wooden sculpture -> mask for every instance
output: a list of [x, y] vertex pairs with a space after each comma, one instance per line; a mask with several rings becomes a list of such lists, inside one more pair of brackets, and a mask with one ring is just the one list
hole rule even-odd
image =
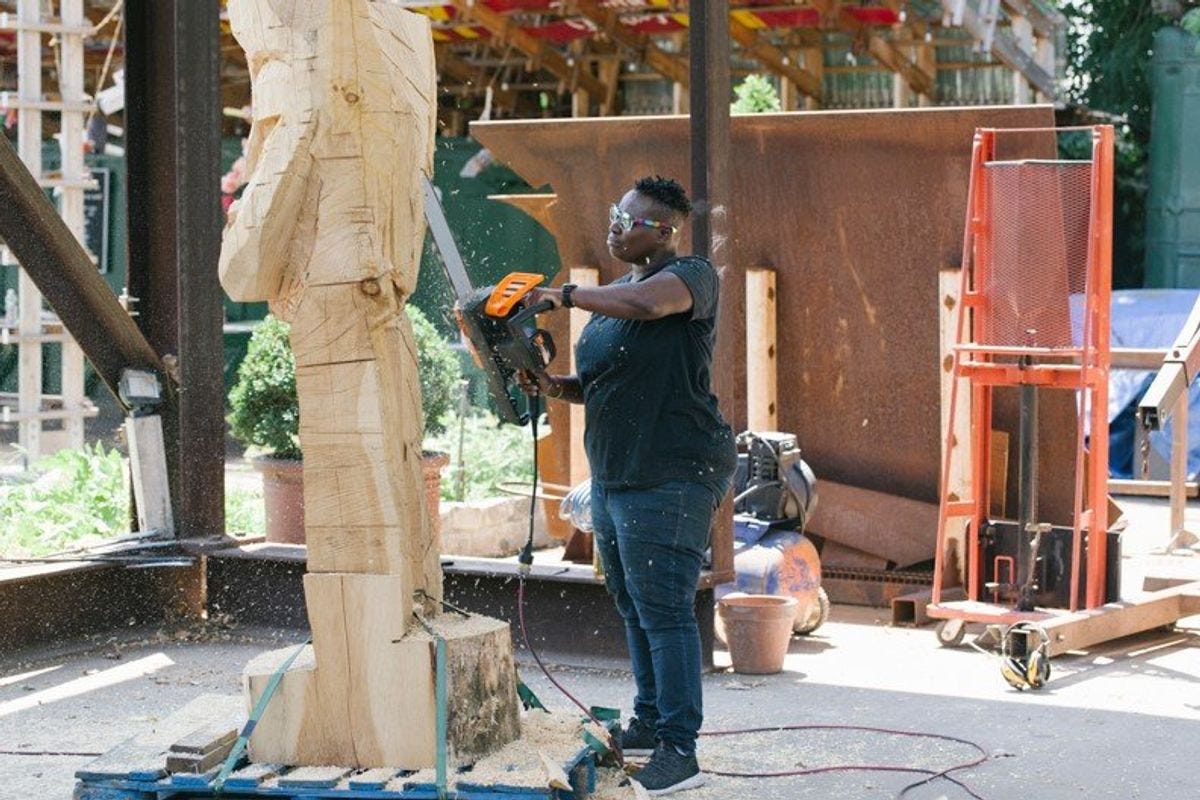
[[[461, 759], [481, 754], [517, 738], [519, 727], [510, 634], [506, 622], [438, 613], [442, 589], [438, 544], [429, 522], [422, 491], [422, 411], [413, 334], [402, 308], [415, 287], [425, 230], [419, 176], [432, 168], [436, 99], [433, 47], [428, 19], [376, 0], [229, 0], [233, 33], [246, 52], [252, 79], [254, 116], [247, 155], [248, 187], [230, 210], [220, 260], [221, 282], [230, 296], [239, 301], [269, 300], [273, 313], [290, 322], [301, 414], [308, 571], [303, 583], [314, 644], [288, 668], [250, 743], [255, 761], [415, 769], [433, 765], [436, 754], [433, 631], [448, 642], [449, 746]], [[248, 700], [253, 704], [289, 649], [265, 654], [247, 666], [245, 677]]]

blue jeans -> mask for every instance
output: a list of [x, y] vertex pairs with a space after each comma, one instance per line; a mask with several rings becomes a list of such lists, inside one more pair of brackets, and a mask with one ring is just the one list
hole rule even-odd
[[711, 522], [718, 498], [714, 490], [698, 483], [670, 482], [646, 489], [605, 489], [593, 480], [591, 501], [594, 541], [604, 567], [606, 587], [624, 621], [637, 692], [633, 712], [644, 723], [657, 727], [658, 738], [689, 754], [694, 752], [696, 738], [702, 722], [701, 644], [693, 607], [704, 553], [709, 544]]

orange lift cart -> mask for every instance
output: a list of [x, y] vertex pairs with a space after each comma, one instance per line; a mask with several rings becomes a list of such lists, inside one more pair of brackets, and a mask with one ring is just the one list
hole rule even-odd
[[[1069, 642], [1051, 632], [1065, 621], [1077, 621], [1117, 599], [1119, 547], [1108, 526], [1108, 439], [1107, 402], [1110, 361], [1110, 331], [1113, 134], [1111, 125], [1082, 128], [977, 130], [973, 144], [953, 368], [942, 475], [934, 587], [928, 616], [941, 620], [936, 631], [943, 645], [958, 645], [969, 622], [1005, 626], [1003, 645], [1019, 655], [1037, 650], [1047, 659]], [[1038, 515], [1038, 394], [1044, 389], [1073, 392], [1078, 412], [1074, 474], [1040, 477], [1074, 481], [1074, 515], [1072, 527], [1048, 525]], [[994, 391], [1013, 386], [1020, 396], [1017, 519], [992, 518], [989, 489]], [[1002, 160], [1005, 136], [1056, 142], [1063, 133], [1090, 137], [1090, 159]], [[966, 601], [941, 602], [951, 532], [964, 533]], [[955, 418], [969, 401], [970, 436], [966, 447], [954, 447]], [[950, 487], [952, 458], [969, 458], [966, 487]]]

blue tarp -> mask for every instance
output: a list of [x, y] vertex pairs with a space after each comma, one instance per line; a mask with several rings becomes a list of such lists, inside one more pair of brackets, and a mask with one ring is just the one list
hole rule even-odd
[[[1111, 323], [1111, 343], [1113, 347], [1163, 349], [1173, 344], [1200, 294], [1196, 289], [1141, 289], [1113, 291]], [[1108, 418], [1110, 425], [1110, 475], [1115, 478], [1132, 478], [1136, 463], [1134, 427], [1137, 405], [1155, 375], [1151, 370], [1112, 370], [1109, 388]], [[1190, 387], [1188, 438], [1188, 472], [1190, 478], [1200, 472], [1200, 385], [1194, 384]], [[1165, 460], [1169, 460], [1172, 423], [1168, 423], [1165, 430], [1151, 434], [1151, 448]], [[1071, 297], [1073, 336], [1077, 344], [1082, 340], [1081, 319], [1082, 296]]]

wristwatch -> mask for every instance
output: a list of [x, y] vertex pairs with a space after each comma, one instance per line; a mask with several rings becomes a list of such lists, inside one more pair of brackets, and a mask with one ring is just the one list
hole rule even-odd
[[575, 305], [572, 299], [572, 293], [577, 288], [577, 284], [567, 283], [561, 287], [562, 306], [566, 308], [573, 308]]

